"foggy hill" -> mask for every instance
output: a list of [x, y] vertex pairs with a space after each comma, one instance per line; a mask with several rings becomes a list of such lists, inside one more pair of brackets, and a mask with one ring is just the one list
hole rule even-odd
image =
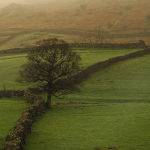
[[104, 0], [63, 0], [55, 0], [47, 1], [43, 2], [39, 0], [38, 3], [34, 3], [34, 2], [26, 4], [21, 4], [13, 3], [7, 6], [0, 10], [0, 28], [6, 28], [10, 27], [19, 28], [63, 28], [69, 29], [67, 28], [92, 30], [98, 26], [104, 27], [110, 30], [112, 30], [120, 33], [125, 32], [141, 32], [149, 30], [150, 20], [150, 1], [148, 0]]

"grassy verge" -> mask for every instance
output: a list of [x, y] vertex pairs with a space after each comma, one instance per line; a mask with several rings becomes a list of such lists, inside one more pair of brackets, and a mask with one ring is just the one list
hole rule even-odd
[[9, 131], [15, 124], [17, 120], [20, 116], [21, 112], [25, 109], [25, 102], [18, 99], [0, 99], [0, 148], [1, 150], [4, 143], [5, 138]]
[[[34, 149], [39, 150], [43, 149], [48, 150], [48, 149], [59, 150], [91, 150], [97, 147], [103, 148], [106, 147], [115, 147], [121, 150], [146, 150], [150, 149], [150, 133], [149, 129], [150, 123], [149, 117], [150, 113], [150, 76], [149, 78], [150, 70], [150, 56], [149, 55], [143, 57], [130, 60], [126, 62], [119, 63], [94, 74], [90, 79], [82, 83], [80, 92], [73, 93], [64, 97], [64, 98], [55, 100], [56, 103], [60, 102], [60, 105], [55, 107], [44, 116], [34, 125], [32, 133], [28, 140], [26, 148], [28, 150], [32, 150]], [[61, 103], [68, 103], [64, 104]]]

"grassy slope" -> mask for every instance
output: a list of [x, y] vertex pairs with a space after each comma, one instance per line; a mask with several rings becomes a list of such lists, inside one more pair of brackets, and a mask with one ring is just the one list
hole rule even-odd
[[1, 68], [0, 75], [0, 80], [1, 78], [0, 86], [1, 90], [4, 86], [8, 89], [9, 87], [10, 89], [21, 88], [24, 86], [22, 85], [16, 81], [19, 77], [18, 74], [20, 66], [24, 64], [26, 60], [25, 59], [24, 55], [16, 55], [14, 56], [15, 55], [11, 56], [0, 57], [0, 70]]
[[45, 38], [50, 38], [54, 37], [63, 39], [67, 41], [72, 41], [69, 39], [75, 39], [79, 38], [79, 34], [78, 36], [76, 36], [72, 34], [70, 35], [71, 34], [52, 33], [52, 32], [47, 30], [43, 31], [26, 30], [22, 30], [16, 31], [18, 30], [10, 31], [5, 30], [0, 32], [0, 50], [8, 49], [12, 48], [21, 47], [27, 47], [31, 45], [37, 41]]
[[[105, 147], [114, 146], [122, 150], [150, 150], [150, 133], [149, 129], [150, 123], [149, 117], [150, 113], [150, 91], [150, 76], [149, 78], [150, 70], [150, 56], [147, 56], [131, 60], [121, 63], [115, 65], [93, 75], [93, 77], [86, 81], [81, 84], [81, 91], [64, 97], [60, 102], [64, 100], [70, 102], [74, 102], [77, 104], [70, 103], [70, 107], [65, 106], [61, 107], [55, 107], [44, 116], [34, 125], [33, 130], [33, 134], [29, 138], [26, 149], [31, 150], [35, 149], [38, 150], [44, 149], [46, 150], [50, 149], [57, 150], [91, 150], [95, 147]], [[83, 102], [82, 104], [78, 102]]]
[[[10, 56], [0, 57], [0, 70], [1, 68], [0, 75], [0, 81], [1, 79], [0, 85], [0, 89], [1, 89], [5, 86], [8, 90], [8, 88], [13, 89], [18, 89], [25, 88], [27, 85], [19, 83], [16, 81], [19, 77], [18, 72], [20, 68], [20, 66], [24, 64], [26, 61], [25, 55], [12, 55], [14, 56]], [[77, 50], [78, 53], [80, 53], [82, 60], [81, 65], [82, 67], [86, 67], [96, 62], [97, 62], [108, 59], [109, 58], [120, 55], [123, 55], [132, 51], [134, 50], [131, 50], [96, 50], [92, 50], [88, 49], [90, 50]]]
[[21, 112], [22, 112], [24, 108], [25, 110], [25, 102], [23, 101], [8, 99], [0, 99], [0, 148], [1, 150], [4, 140], [5, 136], [7, 135], [9, 131], [15, 124], [15, 123], [19, 117]]

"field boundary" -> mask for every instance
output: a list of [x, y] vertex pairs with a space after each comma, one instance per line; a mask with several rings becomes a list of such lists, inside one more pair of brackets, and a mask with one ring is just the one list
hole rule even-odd
[[0, 50], [0, 57], [5, 56], [16, 55], [19, 54], [17, 55], [21, 54], [25, 54], [31, 49], [27, 48], [14, 48], [12, 49]]
[[134, 52], [121, 56], [114, 57], [107, 60], [96, 63], [92, 65], [81, 71], [75, 75], [70, 77], [70, 78], [58, 81], [59, 82], [58, 84], [62, 87], [72, 87], [72, 85], [76, 85], [80, 83], [88, 78], [94, 73], [108, 67], [112, 66], [114, 64], [118, 64], [116, 63], [122, 62], [127, 60], [132, 59], [139, 57], [141, 57], [145, 55], [150, 54], [150, 48], [148, 48], [146, 49]]
[[21, 116], [18, 120], [15, 126], [9, 133], [6, 137], [4, 145], [4, 150], [23, 150], [26, 140], [27, 136], [31, 133], [33, 123], [35, 122], [37, 118], [43, 114], [47, 109], [47, 108], [44, 101], [40, 99], [39, 100], [36, 104], [32, 105], [31, 106], [27, 108], [27, 110], [23, 112]]
[[[115, 50], [122, 49], [133, 49], [137, 48], [135, 49], [141, 48], [139, 49], [143, 48], [142, 49], [149, 47], [145, 44], [145, 42], [141, 40], [139, 42], [131, 43], [69, 43], [69, 46], [72, 48], [94, 48], [98, 49], [96, 48], [103, 49], [111, 49]], [[27, 47], [23, 48], [12, 48], [8, 49], [0, 50], [0, 56], [5, 56], [19, 54], [25, 54], [33, 48], [31, 47]]]
[[96, 48], [111, 49], [117, 49], [115, 50], [120, 49], [132, 49], [139, 48], [143, 48], [143, 49], [147, 47], [145, 42], [142, 40], [140, 40], [140, 41], [132, 43], [131, 42], [129, 43], [70, 43], [70, 46], [76, 48]]

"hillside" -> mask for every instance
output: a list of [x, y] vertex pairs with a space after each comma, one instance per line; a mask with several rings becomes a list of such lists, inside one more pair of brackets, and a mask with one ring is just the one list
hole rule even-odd
[[0, 28], [3, 29], [13, 28], [18, 29], [32, 29], [36, 30], [43, 29], [59, 29], [59, 31], [67, 30], [71, 30], [86, 31], [84, 32], [90, 31], [94, 31], [98, 27], [104, 28], [108, 32], [112, 34], [117, 40], [115, 41], [125, 41], [121, 39], [128, 38], [128, 41], [136, 41], [142, 39], [149, 42], [150, 32], [150, 0], [112, 0], [104, 0], [106, 1], [98, 0], [92, 0], [94, 1], [88, 0], [55, 0], [57, 1], [52, 0], [48, 2], [47, 0], [43, 2], [39, 0], [38, 3], [25, 3], [27, 4], [19, 3], [13, 3], [1, 9], [0, 10]]
[[0, 15], [0, 26], [5, 27], [5, 26], [9, 27], [11, 24], [11, 27], [39, 27], [43, 27], [57, 28], [62, 27], [64, 28], [91, 29], [98, 25], [119, 30], [130, 29], [139, 29], [144, 29], [148, 28], [149, 21], [150, 7], [150, 0], [133, 0], [129, 1], [123, 0], [104, 0], [106, 1], [99, 0], [95, 0], [91, 1], [87, 0], [83, 1], [82, 0], [78, 1], [73, 0], [71, 1], [56, 1], [38, 5], [39, 4], [25, 4], [27, 5], [13, 3], [6, 7], [1, 10]]

